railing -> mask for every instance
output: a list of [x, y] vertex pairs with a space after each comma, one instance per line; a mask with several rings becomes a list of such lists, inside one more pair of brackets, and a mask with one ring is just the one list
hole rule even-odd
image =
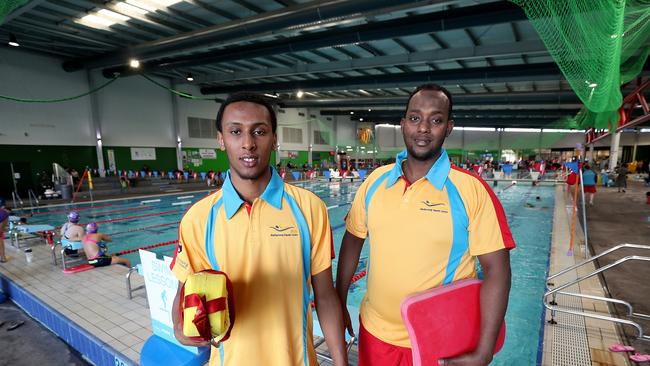
[[[30, 203], [30, 207], [39, 206], [40, 204], [39, 200], [32, 189], [29, 189], [28, 192], [28, 196]], [[35, 206], [34, 204], [35, 202]]]
[[[634, 327], [637, 333], [637, 338], [646, 341], [650, 341], [650, 336], [645, 335], [643, 329], [637, 322], [627, 319], [603, 315], [591, 312], [576, 310], [558, 306], [556, 301], [557, 295], [571, 296], [606, 302], [613, 304], [619, 304], [627, 307], [627, 317], [631, 318], [650, 319], [650, 315], [638, 313], [635, 313], [632, 306], [629, 302], [623, 300], [605, 297], [567, 292], [560, 291], [622, 264], [631, 261], [641, 261], [650, 262], [650, 257], [634, 255], [631, 255], [599, 268], [588, 274], [575, 279], [546, 292], [544, 296], [544, 305], [551, 313], [550, 324], [557, 324], [554, 318], [556, 312], [571, 314], [585, 317], [608, 321]], [[547, 280], [550, 280], [594, 261], [601, 257], [624, 248], [650, 250], [650, 245], [630, 244], [625, 243], [614, 247], [597, 255], [579, 263], [564, 269], [559, 272], [549, 276]], [[554, 282], [547, 282], [548, 286], [554, 286]], [[553, 299], [547, 302], [549, 296]]]
[[13, 209], [17, 209], [18, 207], [22, 208], [24, 205], [22, 200], [16, 191], [13, 191], [12, 193]]

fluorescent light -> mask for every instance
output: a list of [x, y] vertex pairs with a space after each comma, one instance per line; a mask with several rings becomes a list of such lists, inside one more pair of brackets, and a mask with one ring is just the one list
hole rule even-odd
[[368, 112], [371, 112], [373, 110], [370, 108], [369, 107]]
[[301, 90], [298, 90], [296, 94], [297, 98], [302, 98], [304, 94], [305, 93]]
[[116, 23], [116, 22], [93, 14], [89, 14], [79, 19], [81, 20], [78, 20], [82, 23], [86, 24], [93, 27], [100, 26], [108, 27]]
[[[149, 4], [136, 0], [126, 0], [126, 4], [127, 3], [138, 8], [145, 10], [148, 12], [155, 12], [157, 9]], [[119, 5], [120, 3], [116, 4]]]
[[353, 115], [354, 115], [354, 111], [350, 111], [350, 114]]
[[194, 81], [193, 75], [190, 73], [188, 73], [186, 77], [186, 80], [191, 82]]
[[592, 83], [588, 85], [590, 88], [594, 88], [598, 86], [598, 84], [596, 83]]
[[149, 7], [145, 7], [133, 4], [131, 4], [129, 0], [128, 2], [130, 3], [120, 2], [119, 2], [115, 4], [116, 8], [128, 13], [138, 13], [142, 15], [146, 14], [151, 11], [155, 11], [155, 9]]
[[641, 131], [639, 132], [646, 133], [650, 132], [650, 128], [643, 128], [639, 130]]
[[541, 129], [537, 128], [504, 128], [504, 132], [541, 132]]
[[363, 121], [364, 120], [361, 116], [359, 119], [359, 121]]
[[133, 68], [139, 68], [140, 64], [139, 60], [135, 59], [131, 59], [129, 63], [130, 67]]
[[495, 128], [481, 127], [456, 127], [453, 129], [458, 129], [468, 131], [495, 131]]
[[264, 96], [271, 98], [277, 99], [278, 97], [277, 95], [266, 93], [264, 93]]
[[117, 21], [122, 21], [122, 22], [126, 21], [130, 19], [129, 17], [107, 9], [102, 9], [97, 12], [98, 16], [109, 19], [114, 19]]
[[149, 0], [147, 1], [151, 2], [162, 5], [162, 6], [167, 7], [182, 1], [184, 0]]
[[15, 47], [19, 47], [20, 45], [17, 40], [16, 36], [12, 33], [10, 33], [10, 35], [8, 45], [11, 46]]

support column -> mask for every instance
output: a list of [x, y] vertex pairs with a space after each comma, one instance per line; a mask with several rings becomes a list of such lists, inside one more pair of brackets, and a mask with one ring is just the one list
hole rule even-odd
[[[182, 141], [180, 129], [180, 120], [178, 104], [178, 98], [175, 94], [170, 92], [171, 99], [172, 113], [172, 120], [173, 136], [175, 136], [176, 153], [177, 165], [177, 169], [183, 170], [182, 153]], [[176, 84], [172, 79], [171, 84], [171, 88], [175, 89]]]
[[619, 148], [621, 132], [616, 132], [611, 134], [612, 136], [611, 141], [610, 150], [609, 169], [612, 170], [617, 166], [619, 158]]
[[539, 161], [541, 158], [542, 154], [543, 136], [543, 131], [544, 130], [540, 129], [538, 140], [538, 149], [537, 156], [535, 160]]
[[593, 141], [590, 145], [589, 143], [589, 161], [592, 165], [592, 167], [595, 162], [594, 153], [594, 145]]
[[637, 148], [639, 140], [640, 130], [637, 129], [635, 132], [635, 135], [633, 149], [632, 154], [631, 161], [636, 161], [636, 158]]
[[[91, 115], [90, 114], [91, 129], [95, 134], [95, 143], [97, 155], [97, 164], [100, 177], [106, 177], [106, 170], [104, 161], [102, 143], [101, 124], [99, 114], [99, 104], [98, 97], [96, 93], [89, 94]], [[91, 90], [95, 87], [93, 78], [90, 70], [86, 70], [88, 89]]]
[[308, 142], [308, 165], [313, 168], [313, 146], [314, 140], [313, 142], [314, 128], [314, 121], [312, 118], [310, 113], [311, 113], [309, 109], [306, 109], [307, 120], [308, 128], [308, 135], [309, 135], [307, 140]]
[[500, 128], [497, 129], [498, 135], [498, 162], [500, 163], [502, 159], [502, 136], [503, 130]]
[[461, 132], [461, 155], [459, 163], [460, 164], [458, 165], [462, 167], [466, 159], [465, 142], [465, 130], [464, 128]]

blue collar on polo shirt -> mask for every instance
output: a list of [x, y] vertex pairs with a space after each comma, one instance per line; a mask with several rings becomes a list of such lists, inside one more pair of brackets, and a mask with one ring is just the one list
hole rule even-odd
[[[273, 167], [271, 167], [271, 178], [260, 198], [268, 203], [277, 209], [281, 209], [282, 205], [282, 200], [284, 192], [284, 182]], [[222, 194], [226, 215], [228, 219], [231, 219], [244, 202], [237, 192], [232, 184], [229, 169], [222, 187]]]
[[[443, 148], [440, 155], [434, 164], [424, 177], [437, 189], [442, 190], [451, 168], [448, 156], [445, 149]], [[398, 179], [404, 175], [402, 169], [402, 163], [407, 157], [407, 151], [403, 149], [396, 157], [396, 161], [395, 165], [390, 172], [387, 178], [386, 184], [386, 188], [389, 188], [396, 183]]]

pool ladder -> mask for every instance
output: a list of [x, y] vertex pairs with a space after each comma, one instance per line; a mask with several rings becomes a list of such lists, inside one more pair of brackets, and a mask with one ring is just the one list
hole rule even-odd
[[[627, 318], [632, 318], [650, 320], [650, 315], [638, 313], [634, 313], [632, 305], [628, 302], [623, 300], [606, 297], [567, 292], [561, 291], [582, 281], [604, 272], [610, 269], [631, 261], [643, 261], [650, 262], [650, 257], [635, 255], [630, 255], [622, 258], [605, 266], [599, 268], [588, 274], [558, 286], [544, 294], [544, 305], [551, 313], [551, 318], [547, 323], [554, 324], [558, 324], [555, 320], [555, 313], [558, 312], [570, 314], [617, 323], [623, 325], [634, 327], [637, 333], [637, 339], [646, 341], [650, 341], [650, 336], [644, 334], [642, 327], [636, 322], [629, 319], [624, 319], [591, 312], [575, 310], [559, 306], [556, 301], [557, 295], [570, 296], [605, 302], [605, 303], [624, 305], [627, 309]], [[569, 267], [548, 277], [547, 282], [548, 287], [556, 285], [551, 280], [570, 271], [574, 270], [586, 264], [593, 262], [599, 258], [611, 253], [625, 248], [646, 250], [650, 250], [650, 245], [630, 244], [627, 243], [618, 245], [603, 252], [584, 261]], [[552, 301], [547, 301], [550, 295]]]

